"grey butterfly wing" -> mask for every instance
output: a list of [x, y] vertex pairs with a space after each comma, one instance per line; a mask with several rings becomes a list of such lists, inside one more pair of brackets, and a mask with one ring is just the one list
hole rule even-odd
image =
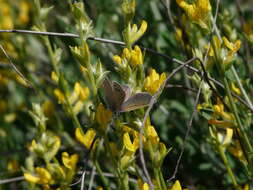
[[148, 106], [152, 98], [152, 97], [149, 93], [145, 92], [140, 92], [142, 93], [138, 93], [134, 95], [129, 98], [124, 102], [123, 103], [121, 106], [120, 112], [132, 111], [133, 110], [138, 109], [143, 107]]
[[106, 102], [109, 107], [112, 111], [115, 111], [116, 109], [116, 100], [114, 92], [114, 90], [113, 86], [111, 82], [108, 78], [105, 78], [103, 82], [103, 86]]
[[121, 86], [125, 93], [125, 97], [124, 101], [125, 101], [129, 98], [131, 94], [131, 90], [129, 86], [125, 85], [121, 85]]
[[126, 93], [123, 86], [118, 83], [114, 81], [113, 84], [113, 90], [115, 98], [115, 109], [116, 107], [115, 111], [120, 111], [121, 106], [124, 101], [126, 97]]

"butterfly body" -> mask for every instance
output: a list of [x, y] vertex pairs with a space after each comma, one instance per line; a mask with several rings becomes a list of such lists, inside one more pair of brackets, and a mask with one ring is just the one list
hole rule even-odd
[[149, 93], [145, 92], [137, 93], [131, 96], [131, 89], [126, 85], [122, 85], [114, 81], [112, 82], [106, 78], [103, 83], [103, 85], [105, 96], [106, 101], [110, 109], [114, 112], [123, 112], [130, 111], [144, 107], [148, 105], [152, 97]]

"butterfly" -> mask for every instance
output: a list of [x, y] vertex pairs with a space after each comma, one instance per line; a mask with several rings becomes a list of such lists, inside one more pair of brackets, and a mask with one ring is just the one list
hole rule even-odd
[[151, 100], [152, 96], [148, 93], [147, 92], [143, 92], [137, 93], [131, 96], [131, 89], [126, 85], [122, 85], [114, 81], [112, 82], [107, 78], [105, 78], [103, 82], [103, 86], [106, 102], [111, 110], [115, 113], [121, 112], [125, 112], [134, 110], [147, 106]]

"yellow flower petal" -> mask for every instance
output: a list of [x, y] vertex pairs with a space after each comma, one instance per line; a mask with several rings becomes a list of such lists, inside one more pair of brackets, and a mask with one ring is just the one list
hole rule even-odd
[[84, 135], [80, 128], [77, 128], [75, 132], [76, 139], [80, 142], [88, 149], [90, 149], [91, 146], [96, 135], [96, 133], [93, 129], [89, 129]]
[[152, 94], [156, 93], [157, 91], [166, 79], [166, 75], [167, 74], [163, 73], [160, 75], [153, 69], [152, 68], [149, 74], [146, 78], [144, 82], [144, 89], [148, 92]]
[[58, 101], [58, 103], [62, 104], [63, 103], [65, 102], [65, 98], [64, 95], [60, 89], [55, 89], [54, 91], [54, 95], [57, 97]]
[[52, 177], [50, 173], [44, 168], [37, 167], [35, 170], [40, 179], [38, 182], [40, 184], [46, 184], [50, 183], [50, 182], [52, 179]]
[[115, 63], [120, 64], [122, 63], [121, 57], [117, 55], [113, 56], [113, 59]]
[[136, 137], [133, 143], [132, 142], [130, 138], [129, 133], [124, 133], [123, 138], [123, 143], [127, 150], [134, 153], [137, 149], [138, 147], [138, 140], [137, 142]]
[[112, 114], [111, 110], [106, 109], [103, 105], [104, 104], [100, 103], [97, 109], [96, 115], [96, 119], [98, 123], [102, 126], [106, 126], [111, 120]]
[[74, 170], [76, 166], [76, 164], [78, 160], [78, 155], [76, 154], [74, 154], [70, 156], [69, 155], [67, 152], [63, 152], [62, 155], [62, 159], [64, 166], [68, 168], [69, 169]]
[[40, 178], [33, 175], [29, 173], [24, 173], [24, 177], [26, 181], [33, 183], [38, 183], [40, 179]]
[[171, 190], [182, 190], [182, 188], [180, 183], [177, 179], [176, 181], [173, 185], [172, 188], [168, 189]]

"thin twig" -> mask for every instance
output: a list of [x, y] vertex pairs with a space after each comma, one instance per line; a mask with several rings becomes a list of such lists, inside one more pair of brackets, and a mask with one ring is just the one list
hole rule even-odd
[[27, 79], [26, 78], [22, 73], [20, 70], [19, 72], [19, 70], [16, 66], [12, 61], [11, 59], [1, 44], [0, 43], [0, 47], [2, 51], [8, 60], [11, 65], [11, 66], [15, 71], [28, 85], [28, 86], [33, 88], [34, 90], [32, 83]]
[[194, 88], [190, 88], [186, 86], [182, 85], [175, 84], [173, 85], [169, 84], [165, 86], [167, 87], [165, 88], [181, 88], [185, 90], [191, 91], [197, 93], [198, 91], [198, 90]]
[[[90, 179], [88, 190], [92, 190], [92, 188], [94, 180], [96, 170], [97, 169], [93, 166]], [[82, 189], [81, 188], [81, 190], [82, 190]]]
[[187, 125], [187, 129], [184, 139], [182, 147], [178, 158], [176, 164], [174, 171], [171, 177], [167, 180], [168, 182], [175, 178], [178, 171], [178, 168], [180, 164], [180, 162], [182, 158], [185, 148], [188, 137], [189, 137], [192, 126], [193, 119], [197, 111], [197, 106], [199, 101], [200, 93], [201, 95], [202, 82], [203, 82], [201, 78], [201, 81], [197, 94], [195, 102], [194, 109], [192, 113], [189, 121]]
[[21, 181], [25, 179], [24, 176], [20, 176], [18, 177], [7, 179], [0, 180], [0, 185], [14, 182]]
[[81, 177], [81, 185], [80, 190], [84, 190], [84, 181], [86, 172], [84, 171]]

